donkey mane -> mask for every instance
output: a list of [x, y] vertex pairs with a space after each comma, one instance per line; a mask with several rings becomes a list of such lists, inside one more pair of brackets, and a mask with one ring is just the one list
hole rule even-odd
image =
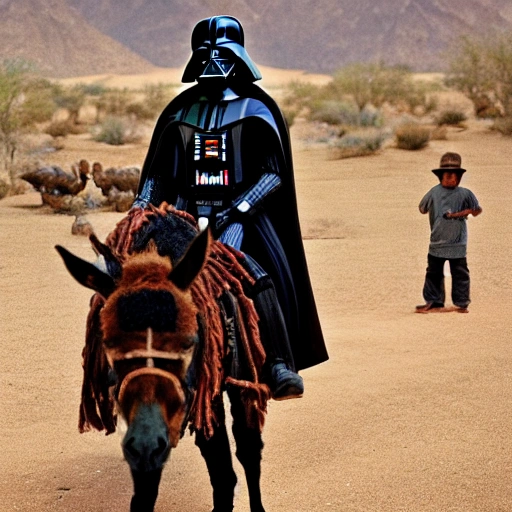
[[[196, 364], [200, 366], [201, 379], [196, 383], [196, 395], [189, 417], [190, 430], [201, 431], [207, 439], [213, 434], [214, 428], [223, 418], [218, 418], [214, 405], [220, 399], [224, 382], [239, 387], [244, 400], [246, 414], [261, 430], [269, 394], [267, 386], [259, 382], [259, 376], [266, 356], [259, 337], [258, 318], [252, 302], [244, 293], [244, 287], [252, 285], [253, 281], [242, 265], [244, 257], [241, 253], [214, 240], [210, 246], [210, 253], [203, 269], [191, 288], [192, 299], [199, 312], [202, 341]], [[194, 219], [188, 214], [164, 203], [158, 208], [151, 206], [145, 209], [134, 208], [117, 225], [114, 231], [107, 237], [106, 244], [112, 253], [123, 265], [123, 279], [144, 279], [147, 275], [130, 275], [130, 269], [146, 268], [159, 278], [170, 271], [173, 264], [181, 258], [189, 243], [197, 235], [197, 226]], [[100, 314], [104, 305], [104, 298], [99, 294], [94, 294], [87, 321], [86, 341], [83, 353], [84, 374], [80, 407], [79, 430], [83, 432], [93, 429], [110, 433], [116, 430], [116, 417], [109, 376], [109, 367], [103, 347], [103, 338], [100, 326]], [[237, 298], [240, 332], [250, 376], [250, 380], [239, 380], [223, 374], [223, 363], [226, 353], [224, 327], [218, 300], [227, 291]], [[164, 294], [160, 297], [163, 310], [170, 312], [170, 305]], [[145, 251], [153, 243], [159, 255]], [[125, 300], [144, 300], [141, 296], [134, 296]], [[134, 321], [143, 322], [144, 310], [140, 318]], [[163, 263], [162, 256], [166, 256], [168, 264]], [[172, 313], [169, 318], [161, 321], [172, 321]]]

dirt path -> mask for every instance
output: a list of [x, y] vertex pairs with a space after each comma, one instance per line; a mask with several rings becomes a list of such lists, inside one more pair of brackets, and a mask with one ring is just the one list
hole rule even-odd
[[[466, 132], [450, 132], [448, 141], [434, 141], [422, 153], [388, 149], [378, 156], [340, 161], [330, 161], [324, 151], [295, 147], [297, 189], [306, 247], [312, 279], [331, 358], [329, 362], [303, 372], [307, 394], [300, 400], [270, 404], [265, 440], [262, 483], [266, 512], [512, 511], [512, 342], [510, 312], [512, 308], [512, 233], [507, 209], [512, 191], [512, 143], [476, 125]], [[52, 246], [58, 243], [92, 261], [93, 254], [86, 239], [71, 235], [72, 217], [48, 214], [41, 206], [37, 193], [0, 200], [0, 329], [2, 360], [0, 367], [0, 511], [73, 511], [102, 512], [127, 510], [131, 493], [129, 472], [119, 449], [120, 437], [77, 433], [77, 415], [81, 378], [81, 351], [90, 292], [78, 286], [68, 275]], [[473, 300], [469, 314], [416, 315], [413, 307], [420, 302], [428, 241], [428, 220], [417, 212], [418, 201], [437, 179], [429, 170], [436, 166], [442, 153], [450, 149], [461, 153], [467, 172], [462, 182], [479, 197], [485, 213], [469, 222], [469, 255]], [[189, 435], [177, 447], [164, 473], [157, 511], [211, 511], [210, 489], [205, 466]], [[114, 226], [121, 214], [97, 213], [89, 216], [101, 240]], [[249, 511], [241, 467], [236, 466], [241, 482], [235, 510]], [[136, 151], [125, 164], [135, 164]]]

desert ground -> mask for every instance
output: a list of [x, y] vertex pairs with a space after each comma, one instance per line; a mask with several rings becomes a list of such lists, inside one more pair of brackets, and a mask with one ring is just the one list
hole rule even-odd
[[[512, 141], [488, 130], [486, 122], [469, 121], [467, 130], [449, 129], [447, 140], [432, 141], [423, 151], [402, 151], [391, 146], [371, 157], [333, 160], [325, 148], [302, 141], [300, 121], [292, 129], [296, 185], [304, 242], [317, 304], [330, 356], [330, 361], [302, 372], [307, 391], [302, 399], [269, 403], [262, 468], [262, 489], [266, 512], [506, 512], [512, 510], [512, 319], [512, 260], [510, 256], [512, 233], [506, 206], [512, 192]], [[40, 194], [33, 192], [0, 200], [0, 328], [2, 343], [0, 419], [0, 511], [118, 512], [128, 510], [131, 493], [130, 475], [120, 449], [121, 435], [79, 434], [77, 427], [82, 372], [81, 357], [90, 293], [69, 276], [53, 247], [57, 243], [92, 261], [94, 257], [87, 238], [71, 235], [72, 216], [53, 214], [41, 205]], [[415, 314], [415, 305], [421, 303], [429, 234], [428, 219], [416, 209], [422, 195], [438, 181], [431, 172], [445, 151], [461, 152], [466, 173], [462, 183], [477, 195], [485, 212], [477, 218], [470, 218], [468, 259], [472, 280], [472, 300], [469, 313]], [[164, 472], [156, 511], [211, 511], [211, 492], [206, 468], [192, 437], [187, 434], [173, 452]], [[48, 156], [48, 163], [67, 165], [82, 158], [110, 165], [142, 165], [148, 141], [120, 147], [93, 144], [87, 136], [70, 137], [63, 150]], [[87, 215], [100, 239], [104, 239], [124, 214], [103, 211]], [[240, 482], [234, 510], [248, 512], [248, 497], [240, 465], [236, 464]]]

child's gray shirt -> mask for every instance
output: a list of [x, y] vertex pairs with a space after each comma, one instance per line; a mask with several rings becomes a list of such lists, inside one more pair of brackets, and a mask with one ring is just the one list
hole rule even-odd
[[467, 247], [467, 231], [466, 218], [448, 219], [442, 217], [447, 212], [455, 213], [467, 209], [477, 210], [479, 206], [477, 198], [470, 190], [462, 187], [457, 187], [453, 189], [446, 188], [439, 184], [431, 189], [420, 201], [419, 208], [422, 213], [429, 213], [431, 233], [429, 249], [429, 254], [442, 258], [461, 258], [466, 257]]

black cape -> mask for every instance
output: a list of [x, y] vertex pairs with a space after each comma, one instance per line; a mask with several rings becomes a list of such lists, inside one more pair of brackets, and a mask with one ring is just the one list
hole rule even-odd
[[[175, 205], [180, 195], [186, 195], [184, 175], [188, 129], [210, 130], [229, 129], [235, 132], [241, 128], [252, 135], [244, 137], [253, 141], [253, 150], [246, 143], [234, 148], [239, 158], [252, 164], [258, 157], [264, 144], [267, 162], [281, 178], [281, 187], [265, 199], [264, 204], [244, 227], [244, 239], [242, 250], [251, 256], [267, 271], [274, 282], [285, 318], [297, 371], [320, 363], [328, 359], [309, 276], [302, 240], [298, 215], [289, 132], [282, 113], [273, 99], [258, 86], [252, 83], [235, 85], [215, 98], [198, 84], [178, 95], [163, 111], [157, 122], [143, 167], [136, 204], [143, 205], [149, 203], [160, 204], [163, 200]], [[235, 195], [243, 192], [257, 180], [256, 172], [247, 170], [250, 166], [242, 163], [236, 186]]]

